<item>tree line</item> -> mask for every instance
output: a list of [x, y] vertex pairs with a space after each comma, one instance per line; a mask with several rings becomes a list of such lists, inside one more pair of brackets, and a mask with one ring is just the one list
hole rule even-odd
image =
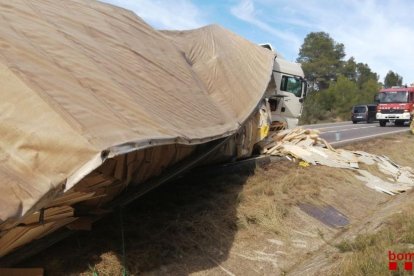
[[334, 41], [327, 32], [311, 32], [305, 38], [298, 55], [297, 62], [301, 63], [304, 73], [309, 85], [309, 92], [304, 104], [303, 114], [301, 119], [302, 123], [315, 123], [320, 121], [349, 120], [352, 106], [357, 104], [372, 103], [375, 95], [381, 87], [389, 87], [398, 85], [402, 85], [403, 79], [400, 75], [390, 70], [384, 79], [384, 83], [379, 82], [379, 75], [371, 70], [368, 64], [356, 61], [354, 57], [345, 60], [346, 53], [344, 44]]

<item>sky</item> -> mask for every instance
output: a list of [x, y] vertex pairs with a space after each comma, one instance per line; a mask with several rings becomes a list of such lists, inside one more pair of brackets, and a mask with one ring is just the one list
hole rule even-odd
[[381, 82], [390, 69], [403, 77], [403, 83], [409, 84], [414, 82], [414, 74], [411, 70], [414, 64], [414, 21], [413, 17], [414, 1], [407, 0], [296, 0], [160, 0], [101, 0], [133, 11], [156, 29], [168, 29], [181, 30], [197, 28], [209, 24], [219, 24], [246, 38], [255, 43], [271, 43], [277, 51], [288, 60], [295, 61], [298, 56], [299, 50], [307, 34], [311, 32], [327, 32], [336, 42], [345, 44], [346, 59], [353, 56], [357, 62], [367, 63], [373, 71], [379, 74]]

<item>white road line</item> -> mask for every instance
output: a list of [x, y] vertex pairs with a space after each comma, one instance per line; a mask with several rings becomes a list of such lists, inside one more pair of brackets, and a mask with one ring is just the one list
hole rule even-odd
[[346, 124], [342, 125], [340, 125], [328, 127], [317, 128], [313, 128], [316, 129], [321, 130], [334, 128], [338, 128], [350, 126], [354, 126], [355, 128], [355, 125], [351, 124], [348, 125]]
[[[341, 125], [339, 126], [326, 127], [320, 128], [314, 128], [319, 130], [320, 130], [320, 131], [328, 129], [336, 128], [347, 127], [347, 125]], [[351, 126], [350, 124], [349, 126]]]
[[327, 123], [317, 124], [305, 125], [301, 125], [298, 127], [304, 127], [302, 128], [310, 127], [314, 127], [323, 126], [327, 125], [327, 126], [331, 125], [335, 125], [340, 126], [347, 124], [351, 124], [353, 122], [349, 121], [344, 121], [346, 122]]
[[360, 140], [377, 137], [379, 136], [383, 136], [389, 134], [401, 133], [406, 132], [408, 133], [410, 131], [406, 129], [402, 130], [398, 130], [390, 132], [383, 133], [371, 135], [354, 138], [348, 139], [332, 142], [329, 143], [332, 145], [343, 143]]
[[328, 131], [325, 132], [321, 131], [321, 134], [328, 133], [343, 132], [351, 130], [362, 129], [377, 127], [379, 126], [374, 125], [374, 126], [358, 127], [356, 127], [348, 129], [343, 129]]

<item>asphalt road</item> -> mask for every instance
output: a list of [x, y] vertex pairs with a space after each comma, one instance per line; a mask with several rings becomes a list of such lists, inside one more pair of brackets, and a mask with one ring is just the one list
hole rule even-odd
[[316, 129], [320, 130], [321, 134], [320, 136], [329, 142], [334, 146], [338, 146], [344, 144], [355, 142], [360, 140], [364, 140], [380, 136], [391, 134], [407, 132], [409, 131], [409, 126], [396, 126], [389, 124], [385, 127], [380, 127], [378, 122], [372, 123], [371, 124], [363, 123], [353, 124], [350, 120], [345, 122], [305, 125], [301, 127], [311, 129]]

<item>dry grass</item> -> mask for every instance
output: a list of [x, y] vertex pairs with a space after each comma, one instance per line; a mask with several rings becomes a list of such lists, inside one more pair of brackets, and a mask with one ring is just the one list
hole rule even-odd
[[[332, 274], [347, 275], [391, 275], [388, 266], [388, 250], [395, 252], [414, 252], [414, 215], [411, 210], [414, 206], [414, 204], [407, 206], [400, 206], [400, 213], [396, 214], [382, 222], [380, 229], [376, 231], [358, 235], [353, 239], [343, 240], [334, 246], [341, 252], [339, 257], [340, 259], [331, 271]], [[370, 140], [364, 143], [346, 146], [346, 148], [352, 150], [361, 150], [373, 153], [387, 156], [399, 164], [405, 166], [411, 166], [414, 162], [414, 136], [409, 134], [394, 136], [389, 136], [378, 139]], [[375, 166], [367, 166], [363, 165], [362, 168], [367, 170], [376, 175], [381, 176], [385, 179], [389, 177], [380, 172]], [[403, 270], [403, 262], [399, 262], [399, 270], [393, 273], [393, 275], [413, 275]], [[412, 191], [408, 195], [410, 196], [414, 195]]]
[[[303, 168], [289, 161], [281, 161], [256, 170], [254, 174], [246, 172], [187, 178], [165, 185], [143, 197], [123, 211], [126, 255], [122, 254], [121, 232], [118, 212], [97, 223], [92, 232], [79, 234], [49, 249], [23, 266], [44, 266], [49, 275], [73, 274], [92, 275], [121, 275], [123, 268], [122, 261], [125, 256], [127, 272], [133, 275], [146, 273], [158, 275], [185, 275], [214, 268], [228, 259], [231, 249], [242, 240], [245, 247], [254, 247], [255, 237], [270, 235], [283, 238], [288, 236], [291, 229], [287, 222], [294, 206], [308, 202], [319, 204], [328, 197], [342, 205], [352, 202], [352, 198], [344, 199], [340, 196], [335, 197], [339, 190], [347, 192], [347, 197], [352, 197], [351, 192], [364, 185], [355, 179], [351, 171], [318, 166]], [[385, 226], [382, 231], [338, 244], [342, 261], [338, 269], [343, 273], [349, 275], [372, 275], [384, 272], [384, 247], [389, 246], [403, 246], [414, 239], [414, 223], [405, 225], [402, 218], [388, 223], [393, 227], [389, 232]], [[413, 136], [401, 135], [382, 139], [371, 140], [348, 148], [389, 155], [393, 160], [404, 165], [414, 164]], [[293, 260], [299, 256], [288, 256]], [[347, 187], [346, 191], [339, 187]], [[368, 206], [374, 208], [379, 206]]]
[[[240, 194], [240, 203], [238, 207], [238, 225], [243, 228], [248, 228], [252, 227], [253, 232], [257, 227], [276, 234], [281, 234], [283, 231], [283, 220], [288, 214], [290, 205], [295, 204], [295, 197], [291, 196], [294, 190], [299, 189], [302, 185], [303, 169], [298, 169], [296, 165], [285, 162], [279, 165], [278, 170], [270, 167], [263, 169], [258, 169], [255, 175], [248, 179], [246, 184], [243, 190]], [[315, 186], [309, 186], [305, 188], [312, 194], [317, 194], [319, 189]]]
[[[267, 234], [286, 236], [290, 230], [283, 222], [289, 214], [291, 207], [300, 202], [317, 202], [322, 186], [349, 179], [349, 172], [342, 170], [334, 170], [323, 167], [311, 167], [303, 168], [287, 160], [258, 169], [252, 176], [247, 173], [211, 176], [196, 180], [187, 178], [164, 186], [150, 193], [123, 211], [126, 242], [126, 252], [127, 270], [133, 275], [154, 271], [161, 271], [168, 266], [175, 271], [161, 274], [188, 274], [195, 271], [205, 270], [215, 266], [226, 258], [237, 233], [245, 237]], [[77, 235], [44, 252], [26, 265], [34, 266], [39, 265], [44, 267], [50, 275], [60, 274], [64, 271], [69, 273], [87, 275], [120, 275], [123, 270], [121, 233], [118, 212], [96, 224], [92, 232]]]
[[[388, 260], [387, 252], [390, 250], [397, 253], [404, 253], [413, 252], [414, 238], [414, 214], [406, 212], [395, 216], [384, 223], [384, 225], [379, 232], [359, 235], [353, 240], [344, 240], [335, 246], [342, 252], [343, 258], [337, 267], [333, 270], [338, 272], [342, 275], [389, 275]], [[393, 273], [397, 275], [413, 275], [403, 270], [403, 261], [398, 266], [399, 270]], [[414, 203], [411, 207], [414, 207]]]
[[285, 226], [283, 221], [288, 215], [292, 206], [306, 202], [316, 204], [322, 204], [319, 200], [320, 194], [322, 188], [332, 186], [337, 183], [342, 183], [346, 185], [355, 181], [355, 179], [350, 171], [335, 169], [324, 167], [311, 167], [303, 168], [294, 163], [287, 161], [279, 162], [262, 169], [257, 169], [255, 175], [249, 178], [240, 194], [240, 203], [238, 207], [238, 225], [243, 228], [247, 228], [251, 227], [251, 230], [256, 231], [255, 227], [259, 227], [261, 231], [266, 231], [277, 234], [284, 235], [291, 231]]

